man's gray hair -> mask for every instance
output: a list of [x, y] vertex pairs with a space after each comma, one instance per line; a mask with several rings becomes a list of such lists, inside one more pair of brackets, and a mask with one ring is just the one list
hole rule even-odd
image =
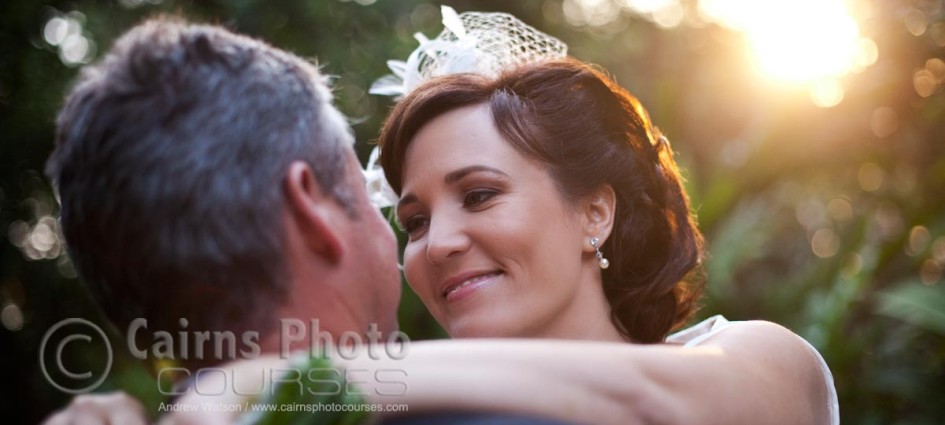
[[55, 149], [46, 168], [60, 195], [62, 228], [78, 270], [111, 319], [121, 326], [140, 316], [149, 319], [149, 331], [179, 328], [178, 318], [188, 318], [190, 329], [247, 330], [267, 321], [287, 295], [287, 279], [284, 261], [284, 196], [282, 184], [289, 163], [300, 160], [310, 164], [322, 189], [351, 211], [349, 187], [345, 186], [346, 152], [354, 138], [342, 115], [331, 104], [331, 95], [324, 78], [311, 63], [261, 42], [213, 26], [188, 24], [174, 19], [161, 18], [142, 23], [120, 38], [100, 63], [85, 68], [59, 115]]

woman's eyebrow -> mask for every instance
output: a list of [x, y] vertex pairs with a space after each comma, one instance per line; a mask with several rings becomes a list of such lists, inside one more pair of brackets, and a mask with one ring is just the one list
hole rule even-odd
[[481, 172], [485, 172], [499, 175], [504, 177], [508, 177], [508, 174], [498, 169], [483, 165], [473, 165], [448, 173], [444, 178], [444, 183], [448, 185], [453, 184], [470, 174]]
[[[498, 169], [483, 165], [472, 165], [450, 172], [444, 176], [444, 183], [447, 185], [452, 185], [471, 174], [482, 172], [489, 173], [508, 178], [508, 174]], [[416, 196], [411, 193], [406, 193], [398, 202], [396, 208], [399, 209], [405, 206], [418, 201]]]

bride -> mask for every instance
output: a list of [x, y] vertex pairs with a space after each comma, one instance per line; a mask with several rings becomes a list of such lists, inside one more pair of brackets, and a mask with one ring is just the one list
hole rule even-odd
[[642, 358], [616, 368], [638, 369], [654, 393], [641, 396], [666, 410], [649, 410], [657, 418], [684, 423], [779, 423], [838, 423], [836, 395], [829, 369], [814, 348], [788, 330], [768, 322], [728, 322], [719, 315], [670, 336], [694, 314], [698, 297], [703, 246], [668, 140], [654, 127], [639, 101], [597, 68], [566, 57], [564, 44], [504, 14], [466, 13], [460, 16], [444, 7], [444, 32], [435, 40], [425, 40], [406, 63], [391, 65], [401, 78], [382, 80], [374, 92], [403, 95], [388, 117], [379, 136], [380, 164], [395, 196], [397, 221], [408, 236], [403, 267], [408, 283], [451, 337], [516, 337], [660, 344], [634, 347]]

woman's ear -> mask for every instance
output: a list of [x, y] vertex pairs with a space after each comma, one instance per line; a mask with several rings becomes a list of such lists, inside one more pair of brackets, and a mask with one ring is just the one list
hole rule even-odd
[[303, 241], [310, 251], [323, 258], [330, 263], [337, 263], [343, 255], [343, 246], [339, 229], [344, 229], [339, 224], [337, 215], [345, 213], [334, 198], [327, 195], [319, 185], [309, 164], [302, 161], [295, 161], [290, 164], [286, 173], [283, 187], [286, 197], [287, 218], [294, 222], [294, 226], [286, 226], [299, 232], [298, 238]]
[[[583, 201], [581, 210], [583, 229], [588, 239], [595, 237], [599, 238], [601, 246], [607, 239], [612, 230], [615, 215], [616, 201], [616, 195], [611, 185], [605, 184], [585, 197]], [[594, 250], [588, 243], [584, 248], [593, 252]]]

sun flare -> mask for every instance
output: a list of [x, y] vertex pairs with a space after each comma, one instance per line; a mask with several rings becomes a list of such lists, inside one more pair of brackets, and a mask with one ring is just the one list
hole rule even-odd
[[877, 56], [875, 42], [862, 36], [857, 21], [852, 17], [843, 0], [801, 0], [783, 1], [731, 0], [701, 0], [700, 12], [709, 19], [743, 33], [756, 65], [763, 74], [779, 81], [813, 86], [863, 69], [875, 62]]

